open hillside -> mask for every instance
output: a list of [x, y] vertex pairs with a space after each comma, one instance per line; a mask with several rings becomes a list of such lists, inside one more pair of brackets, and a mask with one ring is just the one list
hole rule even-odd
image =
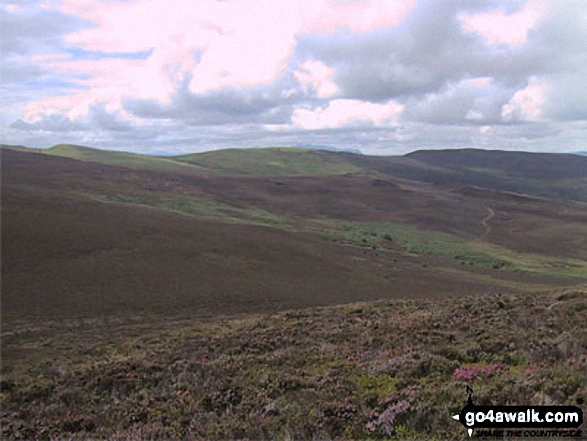
[[483, 187], [495, 190], [517, 192], [542, 197], [576, 200], [587, 202], [587, 158], [576, 154], [533, 153], [467, 149], [417, 151], [404, 156], [367, 156], [353, 153], [293, 148], [269, 148], [229, 149], [177, 156], [151, 156], [118, 151], [107, 151], [61, 143], [48, 149], [30, 149], [20, 146], [3, 146], [8, 148], [91, 162], [134, 168], [168, 170], [176, 172], [245, 176], [295, 176], [366, 175], [400, 178], [430, 183], [445, 188], [453, 188], [458, 185]]
[[578, 287], [572, 290], [535, 294], [453, 296], [442, 300], [391, 300], [324, 308], [311, 308], [271, 314], [196, 319], [188, 314], [164, 319], [148, 316], [126, 319], [106, 318], [16, 325], [3, 335], [2, 438], [145, 439], [419, 439], [458, 440], [469, 439], [463, 427], [451, 418], [467, 401], [466, 385], [473, 387], [476, 404], [508, 404], [529, 405], [552, 404], [582, 405], [587, 394], [587, 331], [584, 320], [587, 303], [587, 289]]
[[181, 156], [171, 157], [175, 160], [201, 166], [205, 170], [228, 174], [241, 174], [263, 176], [322, 175], [337, 175], [349, 173], [358, 173], [364, 171], [359, 167], [355, 166], [336, 153], [315, 150], [288, 148], [267, 148], [263, 149], [228, 149]]
[[[5, 320], [55, 314], [59, 316], [126, 314], [129, 309], [171, 313], [188, 310], [201, 315], [212, 312], [263, 311], [382, 298], [442, 296], [453, 293], [495, 292], [499, 290], [535, 290], [578, 283], [587, 278], [587, 211], [583, 203], [511, 194], [478, 187], [441, 188], [422, 181], [386, 176], [366, 170], [338, 175], [325, 165], [324, 174], [296, 175], [310, 162], [294, 162], [296, 157], [312, 157], [316, 152], [294, 151], [292, 176], [266, 176], [231, 174], [204, 173], [198, 168], [165, 168], [174, 159], [147, 157], [142, 168], [133, 155], [59, 147], [43, 152], [6, 149], [2, 151], [3, 205], [3, 314]], [[265, 152], [270, 160], [289, 155], [288, 149], [255, 152], [257, 162]], [[318, 152], [343, 162], [348, 155]], [[152, 166], [162, 160], [164, 167]], [[130, 165], [122, 165], [128, 156]]]
[[288, 149], [233, 150], [166, 158], [61, 145], [48, 150], [2, 147], [2, 374], [0, 394], [2, 436], [9, 439], [62, 438], [367, 439], [467, 439], [462, 426], [450, 418], [466, 401], [465, 384], [473, 385], [478, 404], [582, 404], [587, 394], [586, 362], [587, 206], [579, 190], [587, 178], [581, 156], [572, 167], [566, 155], [519, 154], [511, 167], [506, 152], [418, 152], [402, 157], [371, 157], [345, 153]]
[[476, 186], [501, 191], [508, 191], [543, 197], [570, 199], [587, 202], [587, 158], [569, 154], [548, 154], [467, 149], [453, 149], [451, 150], [439, 150], [417, 151], [401, 157], [387, 157], [383, 158], [353, 155], [348, 156], [349, 160], [356, 165], [389, 175], [426, 182], [445, 188], [453, 188], [457, 186]]

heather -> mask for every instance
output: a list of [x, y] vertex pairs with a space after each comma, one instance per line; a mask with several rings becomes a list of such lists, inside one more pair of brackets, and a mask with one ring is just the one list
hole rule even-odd
[[151, 438], [241, 439], [464, 439], [467, 433], [450, 417], [466, 403], [466, 385], [472, 386], [477, 404], [582, 404], [587, 394], [587, 332], [584, 319], [587, 308], [587, 289], [577, 288], [559, 292], [524, 294], [448, 297], [446, 301], [402, 300], [357, 303], [333, 307], [299, 309], [265, 315], [244, 315], [216, 318], [170, 317], [165, 320], [138, 316], [121, 320], [73, 320], [69, 322], [19, 323], [3, 329], [2, 434], [4, 438], [140, 439]]

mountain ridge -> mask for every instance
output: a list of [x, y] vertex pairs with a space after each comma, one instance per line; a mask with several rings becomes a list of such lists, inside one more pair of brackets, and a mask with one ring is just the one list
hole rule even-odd
[[[461, 186], [478, 186], [500, 191], [518, 192], [541, 197], [561, 198], [587, 202], [587, 157], [563, 153], [543, 153], [472, 149], [420, 150], [399, 156], [371, 156], [339, 151], [315, 150], [291, 147], [245, 148], [226, 149], [174, 156], [156, 156], [118, 151], [103, 150], [67, 144], [59, 144], [48, 149], [31, 149], [27, 151], [71, 159], [141, 169], [167, 169], [182, 173], [206, 173], [241, 176], [306, 176], [369, 175], [414, 180], [442, 187]], [[23, 151], [28, 148], [5, 146]]]

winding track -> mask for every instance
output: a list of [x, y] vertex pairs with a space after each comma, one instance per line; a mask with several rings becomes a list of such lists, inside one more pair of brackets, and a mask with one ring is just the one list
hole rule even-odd
[[484, 239], [488, 236], [491, 231], [491, 227], [488, 222], [495, 216], [495, 213], [493, 209], [489, 207], [485, 206], [485, 207], [489, 212], [489, 213], [481, 222], [483, 226], [484, 226], [486, 230], [481, 238]]

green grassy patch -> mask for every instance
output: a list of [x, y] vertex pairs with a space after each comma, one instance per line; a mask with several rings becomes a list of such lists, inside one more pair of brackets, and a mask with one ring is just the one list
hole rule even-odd
[[427, 254], [456, 260], [468, 264], [538, 275], [587, 279], [587, 262], [576, 259], [564, 259], [528, 253], [520, 253], [479, 240], [468, 240], [443, 232], [423, 230], [412, 226], [387, 222], [363, 222], [328, 219], [311, 220], [304, 226], [307, 230], [316, 232], [326, 238], [343, 244], [383, 250], [395, 244], [405, 249], [408, 254]]
[[379, 399], [385, 398], [397, 390], [398, 378], [384, 374], [374, 374], [370, 375], [365, 373], [354, 373], [346, 377], [356, 388], [356, 393], [359, 398], [364, 399], [369, 396], [373, 395]]
[[222, 173], [268, 176], [299, 175], [339, 175], [349, 173], [361, 173], [363, 169], [347, 162], [340, 156], [330, 152], [291, 148], [255, 148], [253, 149], [231, 149], [174, 157], [175, 160], [198, 165], [207, 170]]
[[82, 161], [93, 162], [104, 164], [140, 168], [166, 169], [170, 170], [175, 169], [197, 168], [196, 166], [173, 160], [172, 158], [161, 157], [118, 151], [109, 151], [67, 144], [61, 144], [45, 150], [37, 150], [38, 152], [50, 155], [68, 158]]
[[204, 219], [235, 223], [243, 223], [255, 225], [274, 226], [284, 228], [289, 224], [286, 219], [258, 208], [241, 208], [215, 201], [210, 199], [161, 194], [154, 196], [146, 194], [121, 194], [99, 195], [88, 193], [74, 193], [78, 196], [86, 197], [95, 200], [111, 203], [130, 204], [197, 217]]
[[[311, 219], [292, 221], [287, 218], [256, 207], [242, 208], [200, 197], [180, 196], [176, 194], [160, 193], [137, 192], [130, 194], [115, 193], [106, 195], [75, 193], [96, 200], [125, 204], [133, 204], [218, 221], [268, 226], [288, 231], [308, 232], [318, 235], [327, 241], [339, 243], [345, 245], [381, 250], [400, 247], [410, 254], [431, 255], [459, 261], [465, 264], [542, 276], [587, 279], [587, 262], [578, 259], [562, 258], [518, 252], [480, 240], [467, 240], [448, 233], [424, 230], [413, 226], [388, 222], [364, 222], [335, 219]], [[513, 287], [511, 283], [502, 280], [502, 286]]]

